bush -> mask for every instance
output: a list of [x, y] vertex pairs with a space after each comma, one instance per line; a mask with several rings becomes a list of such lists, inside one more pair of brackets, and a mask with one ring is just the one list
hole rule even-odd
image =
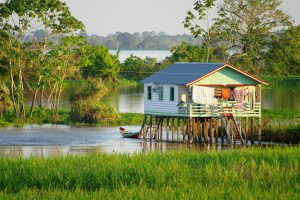
[[95, 123], [100, 123], [103, 121], [108, 122], [112, 122], [119, 119], [120, 117], [118, 113], [113, 107], [102, 102], [85, 99], [81, 99], [72, 104], [71, 109], [70, 116], [70, 120], [73, 122]]

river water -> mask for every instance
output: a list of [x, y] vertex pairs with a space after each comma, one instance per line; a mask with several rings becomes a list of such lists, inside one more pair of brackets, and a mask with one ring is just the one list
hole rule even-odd
[[[50, 157], [70, 155], [82, 155], [100, 153], [128, 153], [130, 154], [140, 152], [159, 151], [164, 152], [173, 149], [187, 149], [195, 151], [220, 150], [222, 146], [216, 145], [182, 144], [178, 143], [156, 142], [152, 142], [139, 139], [132, 139], [122, 138], [118, 131], [118, 127], [73, 127], [61, 125], [53, 125], [47, 124], [45, 125], [27, 125], [23, 128], [11, 128], [0, 129], [0, 157], [23, 157], [25, 158], [33, 156], [38, 157]], [[126, 130], [139, 131], [140, 126], [125, 126]]]

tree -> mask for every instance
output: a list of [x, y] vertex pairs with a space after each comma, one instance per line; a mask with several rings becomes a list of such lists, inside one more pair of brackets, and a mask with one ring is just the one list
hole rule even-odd
[[[196, 11], [196, 13], [191, 12], [193, 11], [188, 11], [187, 16], [184, 21], [184, 27], [189, 29], [192, 34], [195, 38], [196, 37], [202, 36], [204, 39], [204, 43], [207, 49], [206, 56], [206, 62], [209, 62], [210, 50], [210, 35], [209, 14], [209, 9], [211, 9], [215, 4], [215, 0], [199, 0], [194, 3], [194, 11]], [[206, 20], [206, 30], [200, 26], [201, 21], [204, 21], [202, 20]]]
[[137, 81], [141, 80], [146, 77], [153, 72], [154, 72], [155, 69], [154, 68], [156, 64], [156, 59], [154, 58], [147, 57], [144, 59], [138, 57], [133, 55], [131, 55], [123, 62], [122, 69], [122, 74], [124, 78]]
[[268, 43], [268, 48], [264, 55], [265, 63], [265, 68], [264, 73], [267, 73], [275, 75], [300, 75], [300, 26], [293, 26], [279, 34], [275, 34], [271, 36], [271, 40]]
[[263, 53], [266, 48], [266, 43], [269, 37], [276, 31], [291, 24], [289, 16], [283, 12], [280, 8], [282, 1], [280, 0], [223, 0], [223, 2], [219, 8], [219, 15], [211, 29], [211, 32], [218, 36], [215, 41], [215, 45], [224, 49], [227, 53], [227, 61], [233, 62], [237, 65], [241, 65], [245, 64], [250, 67], [249, 71], [256, 72], [260, 71], [259, 66], [263, 61], [262, 57]]
[[110, 79], [111, 80], [116, 80], [118, 77], [118, 75], [120, 68], [118, 57], [116, 56], [111, 55], [106, 47], [101, 46], [97, 46], [93, 47], [93, 46], [86, 45], [81, 48], [81, 64], [83, 72], [84, 77], [98, 77], [103, 79], [106, 80]]
[[[49, 50], [48, 41], [49, 35], [46, 33], [59, 33], [68, 34], [83, 28], [83, 24], [72, 16], [66, 4], [58, 0], [54, 0], [50, 1], [46, 0], [7, 0], [6, 2], [0, 4], [0, 27], [3, 32], [6, 32], [2, 36], [6, 37], [6, 43], [4, 47], [8, 47], [10, 49], [5, 49], [6, 54], [0, 58], [6, 64], [5, 68], [10, 72], [10, 81], [5, 84], [10, 88], [9, 96], [13, 103], [17, 121], [25, 119], [24, 98], [24, 88], [25, 84], [34, 95], [33, 101], [32, 105], [33, 105], [44, 77], [41, 74], [34, 77], [27, 77], [25, 71], [36, 71], [28, 74], [37, 74], [43, 71], [43, 63], [45, 60], [45, 52]], [[40, 27], [44, 27], [44, 42], [26, 42], [26, 36], [32, 31]], [[32, 64], [34, 59], [38, 65]], [[43, 96], [43, 90], [42, 88], [41, 96]]]
[[51, 105], [53, 112], [53, 117], [58, 118], [58, 107], [65, 80], [72, 78], [77, 74], [79, 74], [80, 69], [79, 65], [80, 61], [80, 48], [85, 42], [84, 38], [79, 36], [67, 36], [62, 39], [61, 44], [54, 46], [52, 50], [46, 54], [48, 63], [47, 64], [48, 73], [45, 73], [45, 76], [47, 76], [47, 84], [51, 92], [46, 102], [45, 109], [49, 101], [51, 101]]
[[257, 72], [261, 71], [260, 67], [262, 67], [264, 62], [263, 58], [264, 52], [267, 48], [267, 42], [273, 33], [281, 29], [291, 25], [290, 16], [284, 13], [280, 8], [282, 1], [280, 0], [223, 0], [218, 8], [218, 17], [213, 21], [213, 25], [205, 33], [204, 29], [199, 25], [199, 20], [207, 19], [205, 12], [214, 5], [214, 1], [206, 1], [196, 1], [194, 9], [195, 14], [191, 11], [189, 11], [184, 22], [185, 27], [190, 29], [191, 33], [196, 37], [202, 35], [204, 38], [204, 46], [212, 47], [215, 54], [217, 52], [219, 59], [222, 55], [225, 62], [230, 62], [238, 66], [247, 66], [248, 71]]
[[206, 53], [207, 53], [204, 48], [195, 46], [192, 46], [184, 42], [177, 47], [172, 48], [171, 51], [172, 54], [171, 59], [175, 61], [176, 62], [204, 62], [206, 58]]

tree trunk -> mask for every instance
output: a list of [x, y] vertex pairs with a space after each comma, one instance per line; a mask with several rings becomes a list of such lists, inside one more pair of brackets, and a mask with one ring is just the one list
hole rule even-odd
[[44, 113], [46, 109], [48, 104], [49, 104], [49, 102], [52, 97], [52, 96], [54, 93], [56, 89], [57, 84], [55, 84], [53, 88], [50, 93], [50, 94], [47, 99], [44, 105], [44, 107], [43, 111]]
[[31, 105], [30, 112], [30, 119], [32, 116], [33, 112], [33, 108], [36, 101], [38, 90], [37, 88], [34, 93]]
[[11, 66], [10, 71], [11, 86], [10, 89], [10, 97], [13, 104], [14, 109], [15, 113], [15, 116], [18, 122], [19, 117], [19, 114], [17, 105], [15, 97], [14, 88], [15, 85], [13, 76], [12, 67], [11, 65], [10, 68]]

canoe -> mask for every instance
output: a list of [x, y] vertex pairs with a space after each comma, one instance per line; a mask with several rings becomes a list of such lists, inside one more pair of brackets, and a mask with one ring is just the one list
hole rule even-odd
[[120, 134], [125, 138], [139, 138], [139, 134], [141, 133], [138, 132], [132, 132], [126, 131], [123, 135], [121, 131], [120, 130]]

